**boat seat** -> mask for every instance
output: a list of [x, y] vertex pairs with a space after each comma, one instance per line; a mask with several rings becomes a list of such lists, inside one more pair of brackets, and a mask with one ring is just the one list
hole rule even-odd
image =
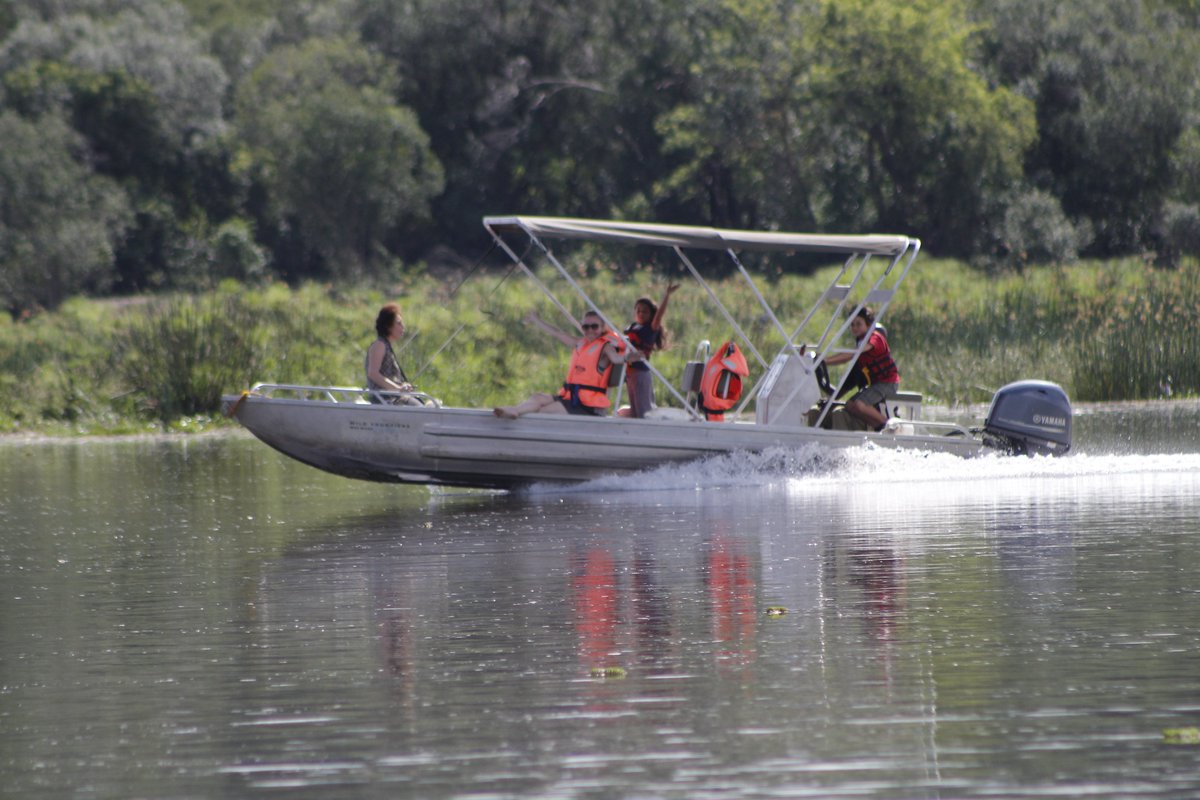
[[697, 393], [699, 392], [704, 369], [704, 362], [696, 361], [690, 361], [685, 364], [680, 384], [681, 393]]
[[608, 385], [611, 388], [619, 386], [623, 383], [625, 376], [626, 364], [614, 364], [609, 374]]
[[874, 406], [886, 419], [899, 418], [907, 420], [919, 420], [921, 416], [921, 405], [924, 397], [918, 392], [899, 392], [893, 397], [879, 402]]
[[[923, 397], [920, 393], [901, 391], [887, 401], [876, 404], [876, 409], [887, 419], [901, 419], [907, 421], [916, 421], [921, 419], [921, 408]], [[846, 430], [865, 430], [867, 426], [845, 411], [845, 402], [833, 400], [831, 412], [826, 418], [822, 426], [827, 429]], [[814, 425], [820, 409], [815, 407], [806, 413], [809, 426]]]
[[[613, 364], [608, 377], [607, 385], [609, 389], [618, 388], [617, 398], [620, 398], [626, 371], [626, 364]], [[611, 405], [606, 414], [612, 417], [618, 413], [619, 402]]]
[[911, 421], [921, 419], [921, 413], [923, 397], [920, 392], [900, 391], [886, 403], [881, 403], [879, 409], [887, 418], [899, 418]]

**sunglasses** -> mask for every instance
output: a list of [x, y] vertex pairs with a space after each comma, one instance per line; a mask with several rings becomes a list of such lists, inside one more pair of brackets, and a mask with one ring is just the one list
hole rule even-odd
[[585, 323], [580, 326], [584, 330], [598, 330], [601, 328], [601, 324], [597, 323]]

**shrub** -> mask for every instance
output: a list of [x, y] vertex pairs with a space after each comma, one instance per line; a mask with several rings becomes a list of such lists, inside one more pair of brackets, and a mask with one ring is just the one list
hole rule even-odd
[[262, 249], [254, 240], [253, 232], [249, 223], [240, 219], [234, 219], [226, 222], [219, 226], [213, 236], [211, 244], [214, 276], [221, 278], [229, 278], [246, 282], [255, 282], [263, 280], [266, 275], [267, 259]]
[[1169, 265], [1177, 265], [1183, 255], [1200, 255], [1200, 205], [1169, 202], [1165, 207], [1162, 222], [1162, 247], [1164, 259]]
[[1045, 191], [1034, 190], [1018, 195], [1005, 212], [1002, 233], [1007, 262], [1015, 264], [1040, 263], [1059, 263], [1075, 261], [1090, 237], [1084, 226], [1072, 224], [1063, 211], [1057, 198]]
[[136, 319], [117, 332], [114, 338], [114, 350], [118, 372], [141, 403], [141, 407], [165, 424], [178, 417], [213, 412], [219, 408], [222, 393], [245, 383], [259, 373], [264, 346], [263, 333], [249, 307], [236, 296], [225, 294], [197, 299], [175, 299]]

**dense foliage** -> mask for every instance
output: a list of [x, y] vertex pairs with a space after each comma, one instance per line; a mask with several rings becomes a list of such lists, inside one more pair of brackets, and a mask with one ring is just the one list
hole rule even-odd
[[[310, 282], [293, 289], [280, 282], [254, 289], [230, 280], [211, 292], [120, 300], [69, 299], [60, 309], [19, 323], [0, 316], [0, 432], [121, 432], [204, 427], [216, 421], [220, 397], [259, 382], [362, 386], [364, 351], [374, 337], [372, 322], [381, 303], [399, 298], [409, 332], [397, 347], [405, 371], [423, 389], [454, 405], [487, 407], [560, 385], [568, 353], [521, 319], [530, 308], [538, 308], [546, 319], [561, 320], [556, 310], [522, 273], [476, 273], [468, 280], [441, 280], [414, 270], [387, 288], [333, 288]], [[983, 403], [1005, 382], [1034, 377], [1060, 382], [1075, 401], [1131, 400], [1200, 395], [1200, 330], [1192, 323], [1200, 295], [1200, 261], [1186, 258], [1176, 269], [1149, 269], [1138, 259], [1041, 267], [984, 278], [963, 262], [925, 258], [914, 269], [886, 321], [907, 389], [923, 392], [930, 404], [954, 406]], [[671, 299], [667, 321], [672, 346], [654, 355], [655, 368], [677, 381], [700, 340], [720, 341], [731, 330], [697, 284], [687, 282]], [[634, 297], [660, 295], [668, 277], [640, 270], [623, 279], [592, 265], [586, 251], [569, 265], [587, 294], [619, 324], [631, 316]], [[787, 274], [761, 286], [784, 317], [794, 319], [819, 296], [831, 277], [827, 266], [811, 276]], [[719, 281], [717, 291], [760, 346], [780, 346], [752, 292], [739, 277]], [[548, 273], [539, 278], [565, 299], [564, 281]], [[673, 402], [660, 387], [659, 403]]]
[[1196, 75], [1200, 22], [1195, 0], [808, 0], [784, 3], [739, 0], [270, 0], [0, 0], [0, 298], [11, 315], [56, 305], [73, 294], [212, 287], [221, 280], [372, 278], [411, 264], [471, 259], [483, 249], [480, 215], [513, 212], [610, 217], [739, 227], [834, 231], [893, 230], [923, 237], [927, 251], [995, 266], [1138, 255], [1169, 264], [1200, 247], [1200, 100]]

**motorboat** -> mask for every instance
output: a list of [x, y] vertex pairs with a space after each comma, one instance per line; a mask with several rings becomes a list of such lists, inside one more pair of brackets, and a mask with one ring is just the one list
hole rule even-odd
[[[620, 330], [578, 283], [551, 246], [587, 242], [614, 247], [656, 248], [680, 262], [730, 327], [730, 339], [715, 348], [702, 341], [680, 376], [666, 376], [648, 361], [662, 405], [644, 418], [533, 413], [514, 419], [499, 418], [490, 408], [455, 407], [420, 393], [377, 392], [360, 387], [262, 383], [223, 398], [223, 409], [260, 440], [289, 457], [337, 475], [373, 481], [510, 489], [538, 482], [578, 482], [726, 454], [818, 445], [826, 448], [879, 447], [973, 456], [989, 452], [1060, 455], [1070, 450], [1072, 413], [1066, 393], [1053, 382], [1020, 380], [997, 390], [981, 426], [923, 419], [921, 394], [904, 390], [886, 403], [884, 430], [867, 430], [847, 413], [841, 401], [851, 369], [832, 382], [824, 362], [834, 354], [862, 355], [867, 336], [852, 346], [845, 344], [851, 319], [862, 307], [872, 306], [878, 326], [920, 253], [920, 239], [899, 235], [833, 235], [730, 230], [705, 227], [531, 216], [494, 216], [482, 221], [497, 247], [578, 326], [567, 307], [537, 274], [529, 255], [547, 263], [576, 296], [574, 303], [596, 311], [613, 332]], [[833, 278], [799, 320], [785, 323], [772, 307], [746, 261], [776, 258], [824, 258], [834, 262]], [[697, 266], [698, 255], [729, 260], [762, 309], [751, 326], [738, 320]], [[712, 369], [722, 380], [710, 381], [708, 391], [723, 391], [728, 411], [723, 416], [706, 413], [699, 376]], [[620, 397], [620, 370], [614, 366], [610, 387]]]

